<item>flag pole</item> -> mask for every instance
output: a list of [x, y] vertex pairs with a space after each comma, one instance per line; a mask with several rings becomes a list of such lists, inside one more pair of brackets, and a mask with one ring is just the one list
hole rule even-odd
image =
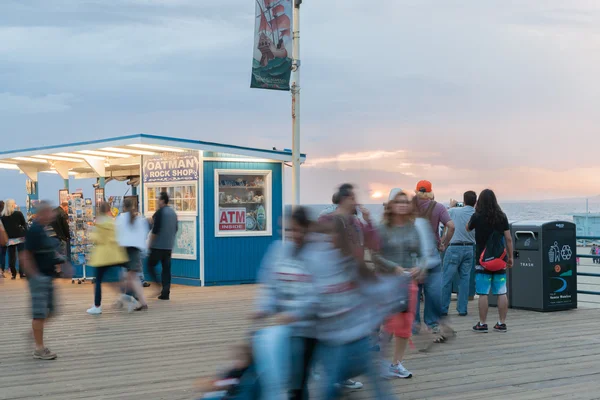
[[292, 99], [292, 156], [292, 191], [293, 205], [296, 206], [300, 204], [300, 63], [300, 36], [299, 32], [300, 22], [300, 6], [303, 0], [293, 0], [293, 22], [292, 81], [291, 89]]

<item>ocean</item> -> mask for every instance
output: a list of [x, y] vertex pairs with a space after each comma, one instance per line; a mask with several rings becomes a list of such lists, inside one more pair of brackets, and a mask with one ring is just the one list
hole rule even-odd
[[[520, 202], [506, 202], [501, 205], [510, 222], [523, 221], [550, 221], [554, 220], [573, 221], [573, 214], [586, 213], [586, 205], [585, 200], [564, 200], [566, 201]], [[383, 204], [365, 204], [365, 206], [372, 214], [375, 221], [381, 220], [383, 212]], [[306, 205], [311, 213], [311, 217], [316, 217], [328, 205]], [[590, 201], [589, 208], [589, 212], [600, 212], [600, 201], [596, 200], [593, 202]]]

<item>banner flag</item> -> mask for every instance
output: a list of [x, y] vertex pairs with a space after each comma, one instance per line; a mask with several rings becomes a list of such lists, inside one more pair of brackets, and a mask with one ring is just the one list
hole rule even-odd
[[251, 88], [256, 88], [276, 90], [290, 90], [290, 80], [292, 64], [292, 46], [293, 40], [292, 35], [293, 29], [292, 24], [293, 2], [289, 0], [255, 0], [256, 17], [254, 35], [254, 49], [251, 82]]

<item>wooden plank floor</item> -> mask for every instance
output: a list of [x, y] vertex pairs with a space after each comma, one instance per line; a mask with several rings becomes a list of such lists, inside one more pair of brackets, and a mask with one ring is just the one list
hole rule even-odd
[[[85, 311], [92, 301], [92, 284], [73, 285], [63, 282], [59, 283], [61, 313], [47, 330], [47, 345], [59, 354], [59, 360], [48, 362], [34, 361], [25, 335], [30, 324], [28, 292], [24, 282], [7, 280], [0, 288], [0, 399], [118, 399], [125, 400], [150, 399], [187, 400], [195, 398], [192, 383], [195, 378], [211, 374], [228, 359], [228, 347], [243, 337], [246, 325], [245, 317], [252, 308], [254, 286], [199, 288], [174, 286], [171, 302], [151, 301], [149, 312], [129, 314], [106, 308], [102, 316], [88, 316]], [[469, 330], [476, 320], [475, 302], [471, 303], [469, 317], [453, 317], [454, 327], [460, 333], [455, 343], [437, 346], [430, 354], [410, 353], [405, 364], [415, 375], [413, 379], [394, 381], [395, 392], [403, 399], [514, 399], [572, 398], [581, 399], [600, 398], [600, 336], [598, 332], [600, 309], [588, 309], [547, 314], [511, 310], [509, 316], [509, 333], [474, 334]], [[352, 399], [375, 398], [367, 383], [364, 390], [351, 395]], [[107, 287], [104, 294], [108, 305], [115, 297]], [[146, 293], [155, 293], [150, 287]]]

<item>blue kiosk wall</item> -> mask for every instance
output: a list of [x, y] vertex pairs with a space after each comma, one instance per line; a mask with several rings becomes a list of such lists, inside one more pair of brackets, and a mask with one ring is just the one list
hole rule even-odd
[[[282, 215], [283, 199], [283, 180], [281, 163], [204, 161], [204, 171], [203, 175], [204, 187], [204, 248], [205, 286], [241, 284], [246, 283], [254, 283], [263, 256], [269, 245], [276, 239], [281, 237], [278, 224]], [[272, 204], [270, 217], [273, 225], [273, 236], [223, 237], [215, 237], [215, 230], [216, 225], [215, 216], [215, 173], [216, 169], [248, 170], [272, 170]]]

